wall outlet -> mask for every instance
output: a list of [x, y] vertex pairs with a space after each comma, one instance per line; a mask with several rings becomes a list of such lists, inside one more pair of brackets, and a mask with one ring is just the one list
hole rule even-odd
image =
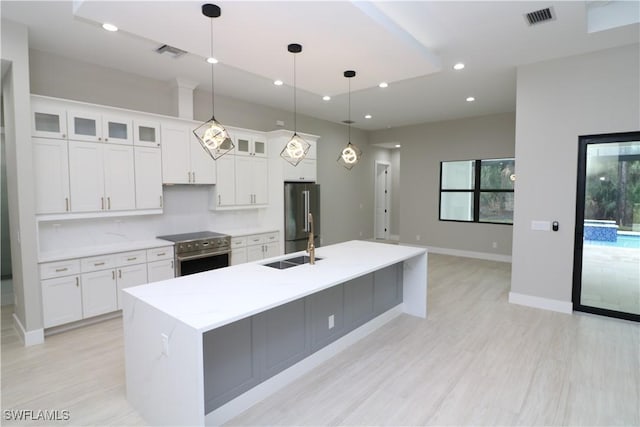
[[497, 242], [494, 241], [492, 244], [492, 246], [495, 250], [496, 249], [498, 245], [497, 246]]
[[416, 234], [416, 241], [420, 241], [421, 237], [420, 234]]
[[328, 318], [328, 328], [330, 329], [334, 328], [335, 324], [335, 319], [334, 315], [330, 315]]
[[359, 233], [360, 238], [361, 237], [363, 236], [363, 232], [361, 230]]
[[162, 353], [162, 355], [169, 356], [169, 339], [167, 334], [161, 333]]

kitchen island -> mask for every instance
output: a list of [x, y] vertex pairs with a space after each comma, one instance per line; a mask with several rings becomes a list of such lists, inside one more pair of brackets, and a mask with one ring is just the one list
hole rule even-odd
[[424, 248], [360, 241], [351, 241], [316, 249], [316, 265], [304, 264], [284, 269], [272, 268], [264, 264], [305, 254], [303, 252], [178, 278], [124, 290], [123, 319], [124, 328], [127, 399], [151, 425], [218, 425], [228, 420], [321, 363], [403, 312], [425, 319], [427, 303], [427, 254]]

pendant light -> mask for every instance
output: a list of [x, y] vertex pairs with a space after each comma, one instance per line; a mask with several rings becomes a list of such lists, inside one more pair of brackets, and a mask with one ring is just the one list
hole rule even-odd
[[299, 44], [293, 43], [288, 45], [288, 51], [293, 54], [294, 86], [294, 133], [292, 137], [280, 153], [280, 156], [294, 166], [297, 166], [307, 155], [311, 145], [298, 135], [297, 136], [296, 103], [296, 55], [302, 51], [302, 46]]
[[[211, 77], [212, 109], [212, 118], [192, 131], [207, 153], [215, 160], [229, 152], [235, 147], [232, 141], [223, 125], [215, 119], [214, 110], [214, 102], [215, 98], [214, 91], [214, 61], [211, 61]], [[204, 4], [202, 7], [202, 14], [210, 19], [211, 27], [211, 54], [210, 58], [213, 58], [213, 18], [218, 18], [221, 14], [221, 10], [219, 6], [212, 4]]]
[[356, 72], [352, 70], [344, 71], [344, 77], [349, 79], [348, 106], [348, 119], [346, 123], [348, 124], [348, 144], [342, 149], [340, 154], [338, 157], [337, 162], [349, 170], [350, 170], [357, 164], [361, 157], [362, 153], [360, 149], [350, 141], [350, 133], [352, 121], [351, 120], [351, 78], [355, 77]]

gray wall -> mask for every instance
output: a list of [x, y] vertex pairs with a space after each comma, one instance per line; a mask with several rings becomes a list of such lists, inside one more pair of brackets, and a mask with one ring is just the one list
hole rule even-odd
[[[1, 260], [0, 269], [0, 276], [4, 278], [11, 276], [11, 261], [10, 232], [7, 184], [6, 161], [5, 136], [4, 133], [4, 108], [0, 114], [2, 116], [1, 125], [3, 128], [0, 138], [0, 206], [0, 256]], [[9, 291], [2, 288], [2, 294], [9, 293]], [[0, 105], [3, 101], [0, 97]]]
[[[512, 292], [571, 303], [576, 199], [578, 135], [640, 130], [640, 71], [639, 44], [629, 46], [524, 66], [518, 68], [516, 140], [517, 182], [516, 190], [512, 282]], [[558, 232], [540, 232], [530, 230], [531, 220], [559, 220], [560, 228]]]
[[[396, 141], [401, 144], [402, 167], [400, 169], [400, 189], [399, 193], [400, 215], [400, 242], [443, 248], [511, 256], [512, 238], [512, 226], [508, 225], [444, 222], [438, 220], [439, 192], [439, 173], [441, 161], [513, 157], [515, 144], [515, 116], [512, 112], [494, 115], [410, 126], [373, 132], [370, 137], [370, 143], [378, 143]], [[496, 250], [491, 246], [494, 241], [498, 244]], [[420, 235], [420, 241], [415, 236]]]
[[[298, 131], [322, 136], [318, 143], [318, 181], [322, 186], [322, 197], [323, 245], [352, 239], [373, 237], [373, 170], [375, 157], [387, 155], [385, 150], [367, 145], [368, 133], [352, 128], [352, 142], [361, 147], [365, 155], [363, 162], [349, 171], [337, 164], [336, 159], [341, 147], [347, 143], [347, 129], [345, 125], [325, 121], [298, 114]], [[36, 50], [30, 50], [32, 93], [169, 115], [174, 111], [172, 91], [169, 82], [154, 81], [145, 77], [71, 60]], [[291, 128], [294, 113], [222, 96], [216, 95], [216, 117], [224, 124], [258, 130], [267, 131], [277, 129], [276, 120], [285, 120], [285, 127]], [[196, 90], [194, 94], [194, 119], [206, 121], [211, 115], [210, 93]]]

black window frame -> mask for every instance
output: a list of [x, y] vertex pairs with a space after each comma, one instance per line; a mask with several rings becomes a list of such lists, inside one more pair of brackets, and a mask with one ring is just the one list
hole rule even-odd
[[[481, 193], [514, 193], [514, 189], [481, 189], [481, 166], [483, 161], [513, 161], [515, 166], [515, 157], [509, 157], [507, 158], [475, 159], [471, 160], [458, 160], [461, 161], [469, 161], [474, 162], [474, 189], [442, 189], [443, 167], [444, 163], [457, 162], [454, 160], [440, 162], [440, 171], [438, 217], [439, 221], [450, 222], [473, 223], [506, 225], [513, 226], [513, 220], [510, 222], [501, 222], [480, 220], [480, 197]], [[473, 194], [473, 220], [447, 219], [442, 219], [442, 197], [443, 193], [462, 193]]]

